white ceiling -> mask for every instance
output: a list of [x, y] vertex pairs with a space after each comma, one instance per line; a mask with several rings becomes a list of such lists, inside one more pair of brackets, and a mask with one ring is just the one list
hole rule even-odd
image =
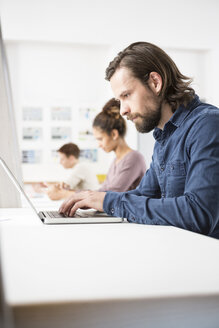
[[87, 43], [117, 45], [122, 46], [128, 43], [141, 40], [153, 42], [161, 46], [169, 47], [194, 48], [205, 49], [217, 46], [218, 41], [219, 23], [218, 17], [219, 11], [219, 0], [185, 0], [181, 1], [171, 0], [159, 0], [155, 1], [141, 0], [82, 0], [78, 1], [74, 0], [0, 0], [1, 18], [4, 38], [8, 40], [33, 40], [81, 43]]

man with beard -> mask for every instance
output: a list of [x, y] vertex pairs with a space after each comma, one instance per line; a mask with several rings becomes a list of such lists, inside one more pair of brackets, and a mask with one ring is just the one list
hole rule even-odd
[[151, 166], [147, 171], [136, 189], [124, 193], [112, 192], [84, 192], [77, 194], [61, 205], [60, 212], [73, 216], [76, 210], [83, 207], [91, 207], [114, 216], [125, 217], [129, 222], [156, 225], [170, 225], [211, 236], [219, 239], [219, 109], [211, 105], [201, 102], [190, 85], [191, 80], [180, 72], [173, 60], [160, 48], [147, 42], [137, 42], [129, 46], [115, 57], [106, 70], [106, 78], [110, 83], [115, 96], [120, 102], [120, 108], [121, 114], [132, 120], [139, 132], [144, 133], [154, 130], [155, 144]]

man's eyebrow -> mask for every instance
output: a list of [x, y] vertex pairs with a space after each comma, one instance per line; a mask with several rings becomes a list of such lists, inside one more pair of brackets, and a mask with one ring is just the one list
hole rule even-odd
[[122, 92], [121, 93], [119, 96], [120, 97], [122, 97], [126, 94], [130, 92], [130, 90], [128, 89], [126, 90], [125, 90]]

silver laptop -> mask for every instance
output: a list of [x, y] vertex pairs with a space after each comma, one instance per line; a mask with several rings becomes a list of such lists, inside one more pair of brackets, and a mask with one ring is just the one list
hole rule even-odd
[[120, 223], [124, 221], [124, 219], [119, 217], [115, 217], [109, 216], [105, 213], [96, 211], [95, 209], [89, 209], [85, 210], [81, 209], [78, 209], [73, 217], [69, 217], [56, 211], [42, 211], [38, 212], [29, 198], [26, 194], [21, 186], [3, 159], [0, 156], [0, 163], [10, 179], [13, 183], [17, 189], [25, 198], [32, 209], [36, 213], [43, 223], [48, 224], [58, 224], [91, 223]]

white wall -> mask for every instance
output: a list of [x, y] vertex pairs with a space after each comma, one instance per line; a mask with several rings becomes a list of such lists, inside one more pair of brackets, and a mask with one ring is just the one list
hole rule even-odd
[[[19, 141], [23, 150], [33, 149], [36, 150], [42, 150], [42, 164], [23, 164], [23, 175], [25, 181], [46, 180], [52, 181], [58, 178], [62, 179], [64, 171], [60, 165], [52, 160], [51, 155], [51, 150], [56, 150], [65, 143], [72, 141], [78, 144], [83, 149], [96, 147], [96, 144], [82, 141], [78, 141], [78, 133], [80, 126], [78, 115], [78, 108], [85, 107], [94, 108], [98, 113], [108, 97], [108, 90], [105, 83], [108, 87], [108, 83], [104, 79], [105, 57], [108, 50], [107, 46], [81, 45], [61, 44], [57, 43], [23, 42], [7, 42], [7, 50], [11, 72], [12, 86], [14, 91], [15, 107], [17, 116]], [[50, 111], [53, 106], [66, 106], [71, 108], [72, 112], [72, 119], [68, 122], [52, 122], [50, 117], [51, 113]], [[43, 111], [43, 120], [39, 122], [22, 121], [22, 113], [23, 107], [28, 107], [39, 106]], [[72, 130], [72, 137], [64, 141], [51, 140], [51, 126], [57, 126], [70, 127]], [[27, 128], [32, 127], [41, 128], [43, 133], [42, 139], [30, 141], [22, 140], [22, 131], [25, 126]], [[101, 153], [99, 154], [104, 158], [99, 161], [95, 168], [98, 173], [104, 173], [108, 166], [108, 160], [101, 171], [101, 165], [107, 158]]]
[[[183, 73], [194, 78], [194, 88], [201, 97], [207, 101], [219, 105], [218, 83], [217, 78], [219, 71], [218, 59], [219, 55], [218, 40], [219, 22], [218, 18], [219, 6], [219, 0], [186, 0], [181, 2], [172, 0], [151, 2], [146, 0], [113, 0], [109, 1], [103, 0], [83, 0], [79, 1], [71, 0], [1, 0], [0, 6], [4, 37], [7, 42], [8, 54], [11, 59], [11, 70], [19, 76], [18, 60], [22, 68], [23, 77], [21, 81], [14, 81], [14, 90], [17, 107], [21, 105], [24, 101], [28, 102], [27, 94], [37, 101], [43, 97], [45, 103], [55, 101], [54, 97], [67, 97], [73, 104], [74, 100], [69, 91], [72, 85], [77, 92], [78, 102], [83, 102], [83, 95], [81, 91], [86, 89], [86, 96], [88, 92], [88, 101], [101, 107], [104, 101], [112, 95], [108, 83], [104, 81], [104, 71], [107, 64], [119, 51], [132, 42], [142, 40], [152, 42], [160, 46], [169, 53]], [[58, 58], [62, 61], [69, 47], [81, 48], [87, 49], [92, 46], [96, 53], [93, 58], [82, 54], [81, 61], [87, 63], [86, 69], [92, 72], [92, 63], [98, 61], [97, 80], [92, 81], [92, 94], [96, 95], [96, 99], [89, 98], [90, 79], [85, 86], [79, 74], [79, 67], [75, 66], [70, 55], [66, 56], [66, 64], [61, 65], [58, 69], [64, 83], [55, 80], [56, 73], [51, 70], [52, 64], [56, 65]], [[145, 154], [148, 166], [150, 161], [154, 141], [151, 134], [143, 136], [143, 149], [140, 141], [140, 149]], [[129, 125], [127, 140], [135, 148], [137, 144], [137, 134], [133, 125]], [[26, 76], [33, 74], [34, 57], [42, 65], [37, 75], [37, 81], [27, 81]], [[37, 55], [41, 46], [47, 49], [47, 62]], [[75, 85], [67, 68], [71, 66], [70, 71], [74, 75], [78, 76], [79, 86]], [[15, 43], [10, 41], [17, 41], [17, 57], [10, 53], [10, 47], [15, 47]], [[94, 85], [101, 90], [101, 98], [93, 90]], [[42, 76], [46, 76], [42, 86], [39, 82]], [[48, 60], [51, 60], [50, 72], [48, 66]]]

